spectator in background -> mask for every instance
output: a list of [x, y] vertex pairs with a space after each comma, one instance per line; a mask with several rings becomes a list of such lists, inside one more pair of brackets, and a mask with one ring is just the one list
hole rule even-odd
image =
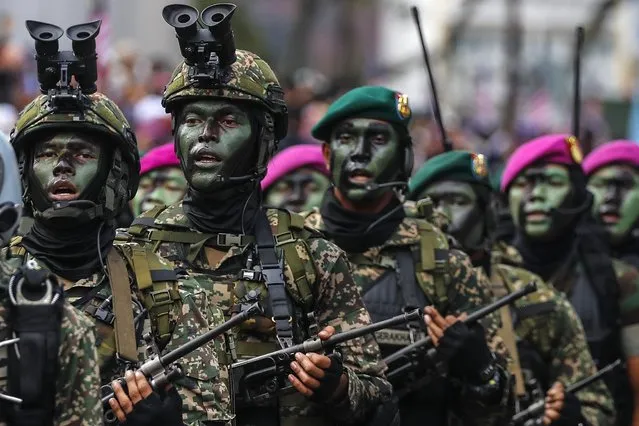
[[[11, 42], [10, 36], [13, 25], [13, 21], [8, 14], [0, 13], [0, 130], [7, 131], [6, 120], [15, 119], [15, 108], [20, 92], [19, 90], [21, 74], [24, 63], [24, 51], [16, 44]], [[10, 128], [14, 124], [11, 122]]]

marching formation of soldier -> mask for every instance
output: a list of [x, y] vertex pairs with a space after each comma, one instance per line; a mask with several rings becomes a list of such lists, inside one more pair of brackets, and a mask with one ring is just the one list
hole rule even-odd
[[[172, 117], [174, 143], [157, 147], [140, 159], [134, 133], [116, 103], [97, 91], [95, 40], [100, 22], [72, 26], [66, 32], [74, 51], [59, 51], [60, 27], [30, 20], [26, 25], [36, 44], [36, 57], [41, 93], [21, 113], [9, 138], [0, 137], [0, 425], [258, 426], [329, 425], [543, 425], [639, 426], [639, 145], [630, 141], [613, 141], [583, 158], [575, 135], [552, 134], [524, 143], [511, 155], [495, 190], [485, 157], [475, 152], [446, 150], [414, 171], [409, 95], [379, 86], [356, 87], [335, 100], [311, 132], [321, 145], [294, 146], [275, 155], [279, 141], [286, 135], [288, 114], [283, 91], [272, 68], [256, 54], [235, 48], [231, 23], [235, 5], [218, 3], [200, 12], [186, 5], [165, 6], [162, 16], [175, 29], [182, 60], [167, 82], [161, 104]], [[495, 202], [500, 199], [513, 219], [512, 238], [499, 237]], [[128, 228], [117, 228], [117, 217], [127, 207], [137, 216]]]

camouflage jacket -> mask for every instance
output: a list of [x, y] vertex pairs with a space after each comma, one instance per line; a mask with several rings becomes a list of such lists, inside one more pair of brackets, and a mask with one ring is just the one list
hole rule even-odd
[[[446, 303], [441, 303], [441, 296], [436, 288], [434, 274], [415, 268], [416, 283], [426, 295], [426, 299], [443, 315], [459, 315], [464, 312], [470, 313], [492, 302], [493, 299], [487, 284], [480, 281], [481, 277], [474, 269], [467, 255], [457, 250], [446, 250], [447, 274], [449, 278], [446, 282]], [[446, 236], [439, 230], [422, 219], [407, 216], [391, 236], [382, 246], [370, 248], [363, 253], [347, 254], [353, 268], [353, 275], [355, 282], [360, 289], [364, 289], [388, 272], [397, 269], [397, 251], [408, 248], [414, 253], [420, 253], [422, 246], [422, 234], [425, 227], [432, 233], [431, 237], [438, 241], [430, 247], [446, 243]], [[479, 425], [491, 425], [503, 419], [510, 394], [506, 390], [501, 402], [490, 407], [475, 401], [471, 398], [454, 398], [458, 406], [453, 408], [454, 413], [463, 419], [473, 419], [472, 424]], [[509, 356], [502, 340], [497, 334], [501, 324], [499, 317], [496, 313], [488, 317], [482, 323], [485, 328], [487, 341], [492, 351], [501, 356], [497, 357], [505, 364]], [[324, 228], [322, 217], [317, 208], [306, 214], [306, 225], [320, 231]]]
[[[102, 406], [99, 396], [100, 383], [97, 353], [95, 347], [95, 338], [90, 321], [74, 308], [65, 303], [61, 325], [60, 344], [58, 354], [59, 364], [56, 386], [54, 426], [93, 426], [102, 424]], [[6, 321], [8, 312], [6, 304], [0, 302], [0, 341], [10, 338]], [[3, 360], [7, 359], [7, 346], [0, 348], [0, 392], [5, 392], [7, 372]], [[4, 262], [0, 262], [0, 273], [8, 279], [15, 269]], [[7, 425], [0, 418], [0, 426]]]
[[[227, 315], [243, 296], [254, 289], [262, 299], [268, 294], [264, 282], [240, 280], [240, 271], [246, 268], [254, 243], [236, 244], [224, 247], [214, 245], [216, 234], [204, 240], [200, 245], [172, 242], [161, 238], [157, 239], [149, 233], [149, 229], [162, 232], [165, 236], [167, 231], [177, 231], [191, 235], [204, 235], [191, 228], [180, 202], [162, 210], [143, 213], [129, 230], [131, 238], [141, 239], [146, 236], [160, 254], [175, 263], [176, 267], [185, 269], [204, 288], [213, 294], [213, 304], [222, 307]], [[316, 277], [311, 283], [312, 297], [304, 299], [296, 282], [289, 258], [284, 256], [284, 273], [287, 293], [293, 304], [293, 322], [298, 323], [300, 313], [312, 311], [319, 327], [331, 325], [339, 332], [370, 324], [370, 318], [362, 303], [357, 288], [353, 286], [348, 264], [343, 252], [337, 247], [315, 234], [306, 240], [295, 240], [295, 251], [306, 267], [314, 269], [306, 272]], [[361, 421], [384, 400], [390, 399], [391, 386], [383, 377], [383, 367], [378, 346], [372, 336], [349, 341], [340, 348], [348, 378], [348, 396], [339, 402], [329, 405], [312, 403], [296, 393], [279, 400], [280, 419], [290, 419], [287, 424], [320, 424], [353, 423]], [[237, 358], [249, 358], [279, 349], [273, 324], [269, 317], [260, 317], [246, 325], [236, 336]], [[267, 210], [267, 216], [272, 228], [276, 229], [281, 216], [290, 214], [281, 210]], [[152, 217], [152, 225], [147, 230], [134, 229], [141, 218], [147, 225]], [[303, 225], [302, 217], [291, 215], [298, 218]], [[296, 341], [307, 336], [299, 336]]]
[[[589, 351], [582, 324], [570, 302], [560, 293], [543, 282], [541, 278], [524, 269], [504, 263], [505, 259], [509, 263], [516, 262], [519, 255], [513, 248], [502, 243], [497, 243], [492, 251], [491, 282], [493, 292], [498, 298], [519, 289], [534, 280], [539, 288], [536, 292], [526, 296], [516, 302], [513, 311], [514, 330], [518, 341], [527, 343], [527, 347], [537, 354], [546, 368], [547, 387], [558, 381], [566, 387], [594, 374], [597, 370]], [[611, 394], [603, 381], [597, 381], [575, 395], [580, 401], [584, 418], [593, 426], [602, 426], [614, 424], [614, 408]], [[522, 369], [532, 368], [523, 362]], [[522, 352], [517, 358], [522, 359]]]
[[[144, 334], [151, 333], [155, 344], [161, 353], [165, 353], [203, 333], [223, 320], [222, 313], [208, 305], [209, 298], [201, 288], [188, 279], [177, 280], [171, 266], [164, 259], [134, 243], [115, 243], [113, 247], [125, 262], [131, 289], [133, 315], [135, 319], [138, 359], [142, 363], [149, 355], [149, 346], [143, 339]], [[220, 337], [213, 342], [196, 350], [179, 361], [185, 375], [174, 383], [183, 400], [183, 421], [190, 426], [202, 426], [206, 420], [227, 420], [231, 418], [230, 402], [226, 385], [228, 378], [226, 370], [220, 370], [217, 355], [224, 352], [224, 337]], [[127, 366], [115, 359], [116, 350], [113, 318], [104, 318], [105, 312], [99, 313], [100, 308], [107, 307], [107, 311], [113, 313], [106, 302], [111, 294], [110, 278], [101, 271], [75, 282], [58, 277], [64, 286], [66, 298], [71, 303], [89, 295], [89, 299], [78, 308], [93, 319], [96, 332], [101, 381], [103, 385], [123, 375]], [[3, 261], [15, 267], [32, 258], [19, 243], [20, 239], [14, 239], [10, 247], [2, 252]], [[146, 256], [146, 262], [151, 262], [150, 270], [143, 268], [138, 269], [151, 274], [152, 285], [147, 292], [140, 290], [144, 277], [136, 277], [135, 262], [141, 262], [140, 252]], [[149, 297], [164, 301], [159, 303], [164, 312], [150, 315], [147, 309]], [[159, 317], [168, 317], [168, 336], [159, 336]], [[164, 270], [170, 273], [164, 277], [156, 272]], [[167, 277], [172, 274], [172, 280], [166, 281]], [[154, 280], [154, 276], [161, 277]]]

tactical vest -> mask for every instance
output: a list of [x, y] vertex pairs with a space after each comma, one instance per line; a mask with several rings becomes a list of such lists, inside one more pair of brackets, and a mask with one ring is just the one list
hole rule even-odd
[[[239, 303], [232, 308], [237, 309], [241, 304], [257, 298], [269, 302], [264, 304], [266, 318], [256, 318], [245, 323], [243, 327], [260, 327], [260, 322], [266, 320], [269, 326], [274, 327], [281, 345], [286, 338], [298, 343], [307, 338], [313, 336], [319, 331], [315, 322], [313, 309], [315, 305], [314, 289], [318, 287], [319, 278], [309, 245], [313, 238], [321, 238], [320, 234], [304, 226], [304, 217], [286, 210], [272, 209], [267, 210], [269, 235], [265, 235], [258, 221], [255, 235], [239, 235], [223, 233], [214, 234], [195, 232], [185, 225], [179, 224], [163, 225], [155, 222], [167, 206], [157, 206], [136, 218], [127, 232], [118, 234], [115, 240], [147, 242], [155, 253], [163, 243], [173, 243], [180, 246], [184, 255], [182, 259], [167, 258], [167, 260], [191, 263], [200, 258], [211, 264], [213, 259], [207, 256], [206, 249], [256, 244], [260, 259], [261, 267], [241, 270], [234, 291]], [[255, 424], [287, 426], [303, 423], [310, 426], [323, 424], [321, 419], [298, 418], [299, 406], [306, 402], [302, 394], [294, 393], [270, 401], [259, 407], [248, 407], [238, 412], [237, 423], [242, 424]], [[275, 343], [235, 340], [235, 348], [231, 348], [231, 356], [227, 358], [227, 364], [234, 358], [254, 357], [279, 349]], [[285, 260], [293, 281], [283, 286], [269, 284], [263, 271], [265, 264], [276, 262], [282, 265]], [[214, 276], [220, 274], [213, 270], [199, 270], [193, 267], [193, 271]], [[259, 248], [270, 243], [274, 250]], [[241, 407], [244, 402], [235, 400], [237, 406]], [[275, 258], [269, 257], [268, 252], [275, 253]], [[271, 220], [277, 218], [277, 225]]]
[[[126, 364], [135, 364], [146, 357], [138, 347], [143, 345], [143, 332], [151, 331], [153, 339], [160, 351], [170, 340], [176, 323], [171, 318], [171, 312], [177, 314], [181, 308], [181, 299], [176, 285], [177, 277], [174, 271], [158, 261], [156, 255], [142, 246], [131, 244], [123, 245], [115, 244], [107, 256], [107, 266], [108, 276], [71, 304], [93, 318], [96, 323], [96, 341], [100, 362], [101, 372], [107, 371], [106, 364], [116, 361]], [[11, 240], [9, 247], [9, 256], [20, 258], [23, 264], [29, 256], [25, 248], [21, 245], [22, 237], [16, 237]], [[137, 287], [137, 294], [141, 295], [142, 306], [137, 318], [133, 318], [132, 283]], [[145, 316], [150, 320], [151, 330], [142, 330]], [[103, 380], [111, 380], [103, 374]], [[135, 277], [130, 277], [131, 270]]]
[[[378, 322], [414, 309], [433, 304], [444, 314], [448, 308], [448, 291], [451, 281], [448, 260], [450, 255], [448, 244], [439, 242], [436, 237], [437, 227], [421, 219], [418, 223], [420, 242], [411, 246], [388, 247], [395, 251], [396, 264], [393, 269], [387, 271], [378, 279], [369, 283], [362, 290], [362, 298], [373, 322]], [[421, 425], [426, 418], [431, 425], [446, 425], [448, 416], [449, 384], [443, 377], [432, 376], [422, 388], [407, 395], [399, 401], [401, 424], [406, 426]], [[426, 336], [424, 323], [420, 321], [403, 327], [381, 330], [375, 336], [384, 357], [413, 342]], [[348, 257], [354, 265], [365, 262], [360, 254], [353, 254]], [[423, 273], [429, 274], [433, 281], [429, 282], [424, 281]], [[393, 386], [402, 386], [395, 382]]]

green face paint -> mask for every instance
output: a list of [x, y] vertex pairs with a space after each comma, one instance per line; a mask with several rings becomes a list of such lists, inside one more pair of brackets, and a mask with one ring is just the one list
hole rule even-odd
[[178, 155], [182, 161], [185, 176], [188, 182], [196, 189], [204, 192], [217, 190], [214, 186], [222, 178], [246, 175], [255, 167], [255, 157], [256, 149], [249, 111], [236, 104], [221, 100], [199, 100], [185, 105], [180, 114], [176, 134], [178, 145]]
[[473, 249], [480, 246], [484, 238], [484, 222], [485, 212], [481, 211], [478, 198], [471, 184], [465, 182], [451, 181], [440, 181], [432, 184], [424, 189], [419, 196], [420, 199], [430, 197], [436, 210], [450, 219], [450, 224], [447, 231], [459, 241], [465, 249]]
[[38, 141], [34, 148], [32, 167], [34, 175], [43, 191], [50, 201], [68, 201], [77, 200], [83, 192], [96, 177], [98, 173], [99, 160], [102, 153], [100, 142], [91, 140], [88, 136], [71, 132], [60, 132], [47, 141]]
[[367, 184], [389, 182], [397, 179], [402, 167], [401, 161], [403, 148], [400, 141], [400, 136], [390, 123], [378, 120], [357, 118], [344, 121], [335, 127], [330, 144], [331, 152], [330, 164], [332, 181], [348, 199], [355, 202], [373, 200], [379, 197], [391, 188], [383, 188], [371, 191], [365, 188]]
[[167, 167], [153, 170], [141, 176], [137, 193], [132, 201], [132, 207], [134, 215], [136, 216], [158, 205], [169, 205], [179, 202], [184, 196], [187, 189], [187, 182], [180, 168], [174, 167]]
[[593, 194], [594, 198], [593, 207], [593, 216], [604, 224], [611, 238], [613, 244], [622, 243], [639, 219], [639, 171], [633, 167], [626, 165], [611, 165], [598, 170], [589, 178], [588, 188]]
[[558, 222], [558, 218], [553, 214], [553, 210], [559, 208], [564, 204], [572, 190], [572, 186], [567, 166], [548, 164], [526, 169], [512, 183], [508, 193], [509, 207], [515, 226], [523, 230], [529, 238], [543, 240], [550, 240], [561, 233], [564, 224]]
[[265, 205], [281, 208], [285, 208], [291, 211], [298, 212], [307, 211], [320, 206], [323, 197], [330, 185], [329, 179], [318, 171], [308, 168], [301, 168], [277, 180], [265, 193]]

